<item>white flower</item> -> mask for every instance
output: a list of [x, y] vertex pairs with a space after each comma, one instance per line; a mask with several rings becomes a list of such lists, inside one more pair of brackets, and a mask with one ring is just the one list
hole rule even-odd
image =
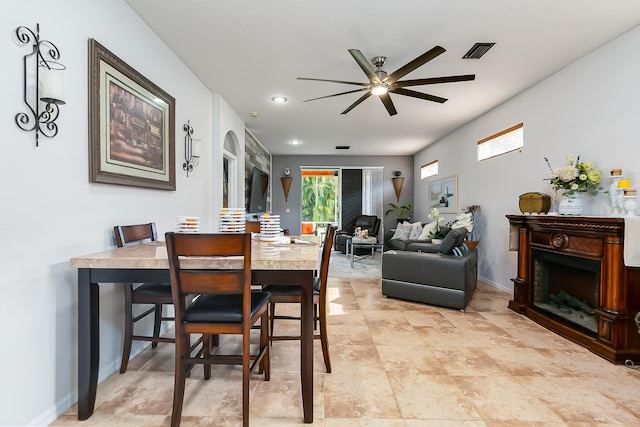
[[428, 217], [431, 218], [438, 218], [439, 216], [439, 212], [437, 208], [433, 208], [429, 214]]

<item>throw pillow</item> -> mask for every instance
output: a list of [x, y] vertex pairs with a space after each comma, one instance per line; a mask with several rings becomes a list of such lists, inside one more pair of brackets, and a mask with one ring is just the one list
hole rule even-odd
[[445, 254], [454, 254], [454, 249], [460, 247], [464, 242], [464, 240], [468, 232], [466, 228], [460, 227], [451, 230], [446, 236], [439, 248], [438, 252]]
[[435, 232], [437, 225], [437, 221], [434, 221], [424, 226], [420, 235], [418, 238], [420, 240], [431, 240], [430, 233]]
[[411, 231], [409, 237], [410, 240], [414, 240], [419, 238], [422, 232], [422, 223], [420, 222], [416, 222], [410, 225], [412, 225]]
[[398, 224], [395, 232], [392, 238], [393, 239], [403, 240], [407, 240], [408, 239], [411, 232], [412, 226], [410, 223], [406, 222], [402, 223], [404, 224]]
[[453, 229], [445, 237], [439, 247], [438, 252], [443, 254], [447, 254], [449, 255], [453, 253], [453, 249], [455, 248], [460, 235], [457, 229]]

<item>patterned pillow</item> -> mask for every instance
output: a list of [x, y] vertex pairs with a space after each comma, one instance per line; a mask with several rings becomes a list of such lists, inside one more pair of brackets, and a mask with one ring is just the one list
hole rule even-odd
[[398, 224], [398, 225], [392, 239], [404, 240], [408, 240], [410, 233], [411, 235], [412, 225], [406, 221], [402, 224]]
[[412, 225], [411, 231], [409, 237], [410, 240], [415, 240], [419, 238], [422, 232], [422, 223], [420, 222], [416, 222], [410, 225]]

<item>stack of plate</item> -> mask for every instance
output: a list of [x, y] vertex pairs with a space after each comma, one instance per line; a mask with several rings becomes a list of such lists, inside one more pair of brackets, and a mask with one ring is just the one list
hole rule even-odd
[[186, 216], [178, 216], [176, 222], [176, 227], [175, 232], [180, 233], [196, 233], [200, 231], [200, 217]]
[[244, 233], [245, 231], [246, 213], [244, 208], [224, 208], [220, 210], [219, 232], [227, 233]]
[[265, 213], [260, 216], [260, 240], [270, 242], [274, 241], [275, 239], [280, 233], [282, 231], [280, 227], [280, 215], [272, 215]]

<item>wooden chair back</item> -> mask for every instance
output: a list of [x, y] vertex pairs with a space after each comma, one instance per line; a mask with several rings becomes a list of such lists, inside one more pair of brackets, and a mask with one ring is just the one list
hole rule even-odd
[[131, 243], [139, 243], [144, 240], [148, 239], [152, 241], [157, 240], [157, 231], [155, 222], [150, 223], [131, 225], [114, 226], [114, 234], [117, 246], [121, 247]]
[[[201, 234], [177, 233], [170, 232], [165, 234], [170, 269], [172, 292], [174, 300], [176, 325], [182, 323], [184, 311], [184, 298], [191, 294], [243, 294], [243, 306], [244, 318], [248, 318], [251, 310], [251, 233], [223, 233]], [[197, 260], [212, 257], [235, 257], [228, 260], [224, 269], [215, 269], [199, 265]]]

